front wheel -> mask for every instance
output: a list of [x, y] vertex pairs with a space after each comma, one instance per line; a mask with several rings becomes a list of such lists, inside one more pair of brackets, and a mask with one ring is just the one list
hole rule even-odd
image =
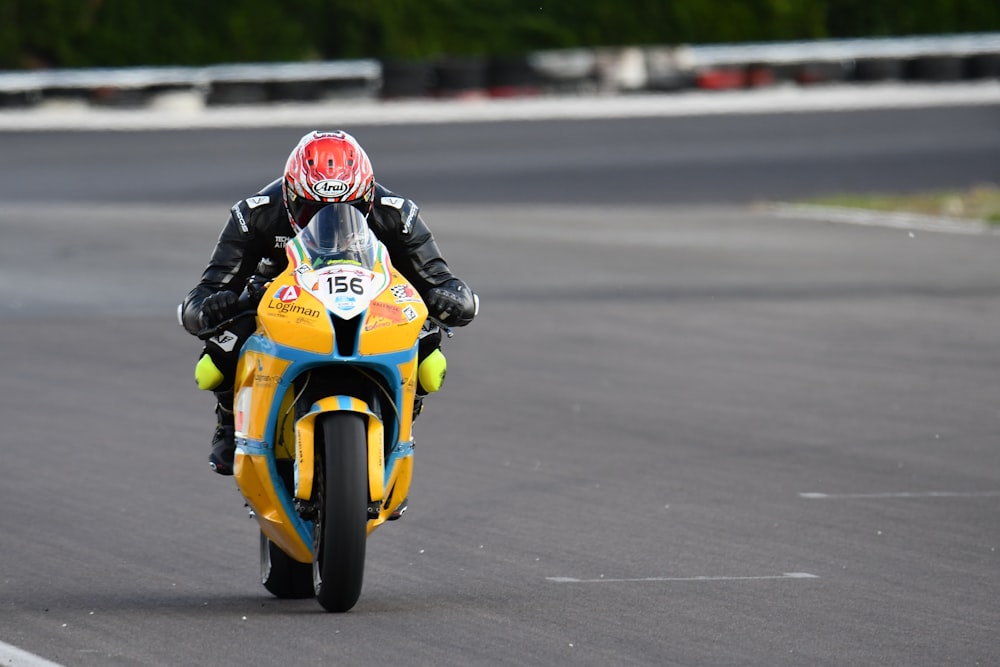
[[317, 451], [317, 469], [315, 495], [319, 509], [314, 526], [314, 545], [313, 582], [315, 594], [322, 607], [328, 611], [345, 612], [352, 608], [360, 596], [363, 579], [367, 532], [368, 476], [365, 420], [361, 415], [351, 412], [335, 412], [320, 416], [324, 447]]

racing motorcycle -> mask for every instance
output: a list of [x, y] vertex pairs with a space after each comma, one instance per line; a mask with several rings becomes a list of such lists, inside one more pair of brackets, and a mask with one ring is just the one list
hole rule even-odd
[[[233, 477], [260, 529], [261, 580], [265, 588], [279, 598], [315, 597], [326, 611], [349, 611], [359, 598], [363, 580], [367, 536], [384, 522], [398, 518], [406, 508], [413, 466], [413, 422], [419, 381], [432, 392], [444, 376], [444, 362], [418, 365], [419, 339], [432, 327], [425, 304], [411, 284], [391, 266], [388, 253], [353, 206], [326, 206], [286, 247], [288, 267], [252, 298], [245, 291], [240, 301], [257, 307], [240, 314], [256, 314], [257, 329], [241, 348], [234, 388], [236, 447]], [[198, 335], [203, 338], [219, 336], [235, 318]]]

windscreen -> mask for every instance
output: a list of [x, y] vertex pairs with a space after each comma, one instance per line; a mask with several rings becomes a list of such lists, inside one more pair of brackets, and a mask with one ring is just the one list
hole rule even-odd
[[310, 262], [314, 271], [326, 265], [338, 262], [345, 262], [355, 263], [370, 269], [374, 267], [376, 238], [368, 226], [365, 216], [354, 205], [334, 203], [326, 205], [310, 220], [299, 236], [303, 246], [310, 257]]

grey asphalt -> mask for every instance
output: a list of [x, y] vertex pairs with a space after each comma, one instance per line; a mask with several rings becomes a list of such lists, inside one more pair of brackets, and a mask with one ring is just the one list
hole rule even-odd
[[410, 664], [418, 665], [967, 665], [1000, 663], [1000, 448], [1000, 275], [997, 264], [1000, 236], [950, 234], [778, 218], [757, 202], [822, 191], [942, 187], [1000, 180], [1000, 108], [585, 122], [355, 128], [390, 187], [417, 199], [451, 263], [483, 296], [482, 316], [448, 342], [449, 380], [417, 423], [416, 469], [409, 513], [371, 536], [363, 597], [348, 615], [325, 615], [313, 601], [277, 601], [257, 583], [257, 534], [232, 483], [206, 467], [213, 403], [192, 384], [197, 342], [176, 325], [173, 308], [198, 277], [230, 204], [274, 176], [301, 131], [0, 134], [0, 359], [0, 641], [64, 665]]

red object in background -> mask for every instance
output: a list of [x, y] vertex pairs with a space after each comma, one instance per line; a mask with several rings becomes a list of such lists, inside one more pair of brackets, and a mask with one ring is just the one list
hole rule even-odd
[[719, 68], [715, 69], [706, 70], [698, 74], [696, 80], [696, 84], [698, 88], [714, 90], [724, 90], [742, 88], [746, 85], [746, 75], [743, 69], [739, 68]]
[[776, 76], [774, 71], [769, 67], [761, 65], [752, 65], [746, 68], [746, 86], [750, 88], [771, 86], [776, 83]]
[[770, 67], [762, 65], [752, 65], [745, 67], [726, 67], [704, 70], [696, 77], [696, 85], [700, 88], [714, 90], [727, 90], [770, 86], [775, 84], [777, 79], [775, 73]]

